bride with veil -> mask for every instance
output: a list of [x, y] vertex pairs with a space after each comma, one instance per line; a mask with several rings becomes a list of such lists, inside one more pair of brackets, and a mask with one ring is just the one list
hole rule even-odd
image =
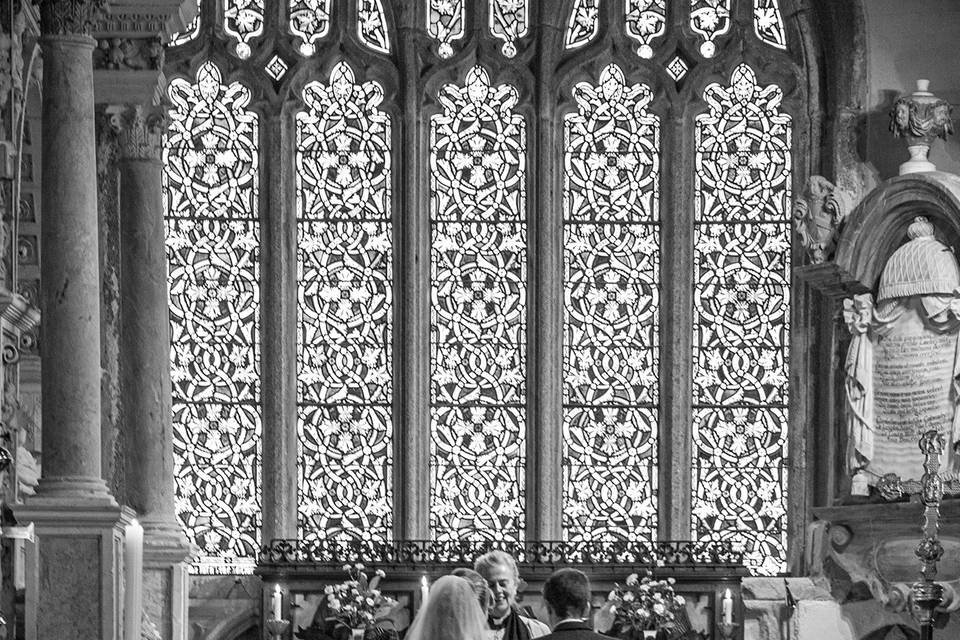
[[482, 640], [486, 638], [487, 623], [485, 615], [469, 582], [463, 578], [455, 576], [443, 576], [435, 582], [429, 592], [429, 597], [416, 616], [406, 636], [406, 640]]

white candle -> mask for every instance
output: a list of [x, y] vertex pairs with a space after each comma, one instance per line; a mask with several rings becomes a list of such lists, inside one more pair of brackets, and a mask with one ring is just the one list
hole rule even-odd
[[724, 624], [732, 624], [733, 620], [733, 601], [730, 589], [726, 589], [722, 602], [722, 620]]
[[272, 596], [272, 619], [280, 621], [281, 617], [282, 597], [280, 584], [276, 584]]
[[424, 574], [421, 578], [420, 595], [420, 606], [423, 607], [426, 603], [428, 599], [429, 591], [429, 584], [426, 576]]
[[125, 527], [124, 546], [124, 636], [125, 640], [141, 640], [141, 635], [143, 565], [143, 527], [135, 520]]

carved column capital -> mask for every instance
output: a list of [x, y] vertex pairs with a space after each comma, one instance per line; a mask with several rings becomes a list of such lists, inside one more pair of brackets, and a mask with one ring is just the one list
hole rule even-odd
[[40, 11], [41, 33], [46, 36], [69, 35], [89, 35], [92, 24], [106, 5], [106, 0], [40, 0]]
[[157, 107], [145, 107], [141, 105], [130, 105], [108, 109], [107, 113], [111, 115], [111, 123], [119, 134], [119, 159], [124, 160], [160, 160], [162, 149], [162, 138], [166, 120], [166, 115], [164, 109]]

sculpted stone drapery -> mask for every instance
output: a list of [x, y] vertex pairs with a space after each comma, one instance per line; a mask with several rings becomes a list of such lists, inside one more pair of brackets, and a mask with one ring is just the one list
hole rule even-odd
[[960, 414], [956, 411], [960, 393], [960, 294], [957, 263], [951, 251], [933, 237], [933, 226], [924, 218], [918, 217], [909, 229], [910, 241], [893, 254], [884, 269], [876, 307], [872, 294], [860, 294], [844, 301], [844, 320], [852, 336], [845, 364], [848, 446], [847, 461], [849, 470], [855, 474], [854, 493], [866, 493], [866, 486], [889, 472], [902, 476], [918, 468], [915, 435], [933, 427], [948, 435], [951, 443], [945, 461], [948, 471], [955, 471], [958, 461], [954, 448], [960, 441]]

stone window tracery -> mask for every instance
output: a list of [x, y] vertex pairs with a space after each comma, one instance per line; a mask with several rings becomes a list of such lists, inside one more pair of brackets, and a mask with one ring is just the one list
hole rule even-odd
[[[776, 75], [796, 68], [786, 56], [787, 34], [778, 0], [572, 0], [563, 3], [562, 31], [540, 32], [544, 2], [421, 0], [405, 32], [394, 3], [377, 0], [288, 0], [278, 21], [259, 0], [204, 2], [201, 18], [168, 50], [174, 115], [166, 147], [175, 416], [182, 522], [211, 558], [198, 571], [230, 570], [252, 561], [262, 530], [315, 543], [330, 539], [375, 542], [405, 537], [494, 542], [533, 539], [653, 541], [669, 539], [734, 540], [756, 572], [777, 573], [787, 567], [790, 412], [790, 238], [787, 214], [795, 170], [793, 113], [804, 97]], [[544, 45], [555, 48], [556, 76], [531, 82], [525, 67]], [[224, 40], [223, 55], [197, 64], [187, 53], [199, 32]], [[204, 314], [227, 315], [242, 339], [221, 340], [196, 323]], [[196, 370], [220, 362], [233, 387], [213, 381], [203, 390]], [[209, 475], [202, 465], [229, 453], [244, 473]], [[400, 56], [410, 37], [425, 63]], [[562, 505], [562, 513], [543, 512], [542, 504]], [[240, 513], [228, 523], [217, 509]], [[277, 515], [261, 525], [261, 509]]]

